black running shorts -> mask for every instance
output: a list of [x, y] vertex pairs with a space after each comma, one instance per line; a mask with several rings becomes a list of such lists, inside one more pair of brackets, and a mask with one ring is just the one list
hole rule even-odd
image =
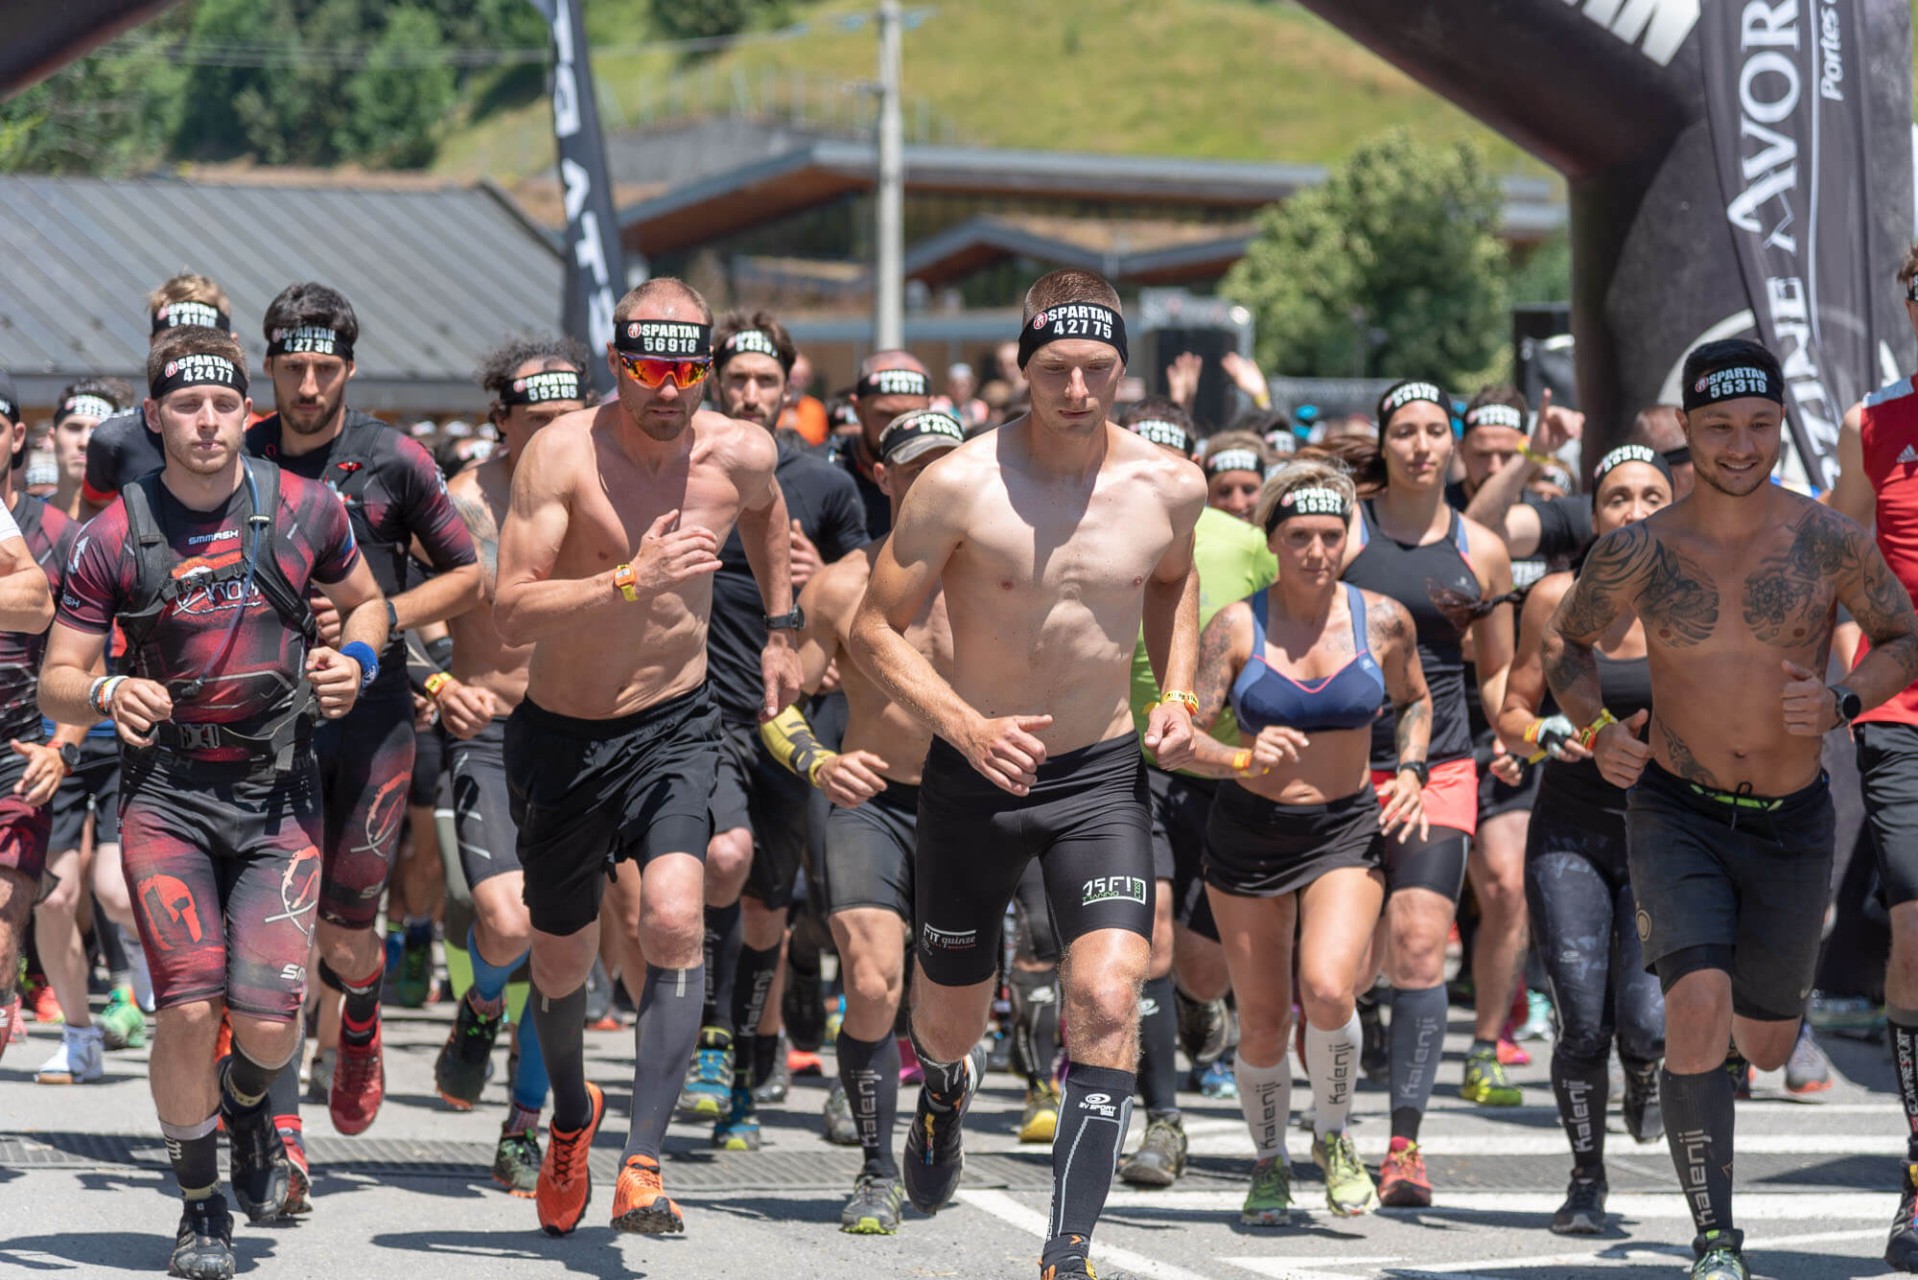
[[120, 739], [90, 734], [79, 746], [80, 762], [76, 770], [61, 781], [50, 804], [52, 826], [47, 848], [51, 854], [80, 848], [88, 815], [94, 818], [94, 845], [119, 843]]
[[714, 833], [743, 828], [753, 833], [752, 864], [742, 892], [773, 910], [791, 906], [797, 876], [805, 858], [812, 786], [773, 759], [755, 727], [724, 724], [719, 733], [717, 771], [710, 806]]
[[825, 839], [827, 914], [859, 908], [875, 908], [892, 911], [910, 923], [913, 916], [913, 870], [919, 787], [890, 781], [884, 789], [854, 809], [833, 806], [826, 823]]
[[1918, 727], [1892, 722], [1869, 722], [1853, 727], [1867, 827], [1870, 831], [1887, 907], [1918, 899]]
[[1208, 939], [1219, 941], [1202, 874], [1206, 825], [1220, 784], [1218, 780], [1171, 773], [1149, 765], [1147, 769], [1156, 877], [1172, 885], [1172, 911], [1175, 922]]
[[919, 970], [928, 980], [946, 986], [972, 985], [989, 979], [997, 969], [1003, 916], [1023, 869], [1035, 857], [1041, 864], [1052, 921], [1062, 947], [1099, 929], [1123, 929], [1151, 939], [1155, 885], [1145, 766], [1134, 735], [1127, 735], [1046, 760], [1027, 797], [1012, 796], [978, 774], [955, 748], [935, 738], [926, 763], [920, 791], [915, 897]]
[[1229, 895], [1249, 897], [1280, 897], [1303, 890], [1325, 873], [1339, 868], [1378, 869], [1381, 865], [1384, 840], [1380, 832], [1378, 799], [1369, 785], [1359, 792], [1321, 805], [1290, 805], [1274, 802], [1231, 783], [1221, 788], [1206, 829], [1205, 878], [1209, 885]]
[[510, 784], [511, 815], [518, 827], [518, 855], [525, 874], [524, 894], [534, 928], [549, 934], [571, 935], [597, 920], [604, 883], [620, 860], [633, 859], [643, 866], [665, 853], [685, 853], [703, 860], [711, 833], [710, 803], [717, 764], [720, 723], [707, 686], [702, 686], [628, 716], [607, 720], [582, 719], [550, 713], [526, 698], [507, 720], [503, 756]]
[[506, 718], [496, 718], [470, 740], [448, 736], [445, 754], [451, 765], [453, 816], [461, 871], [469, 890], [495, 875], [521, 871], [518, 850], [518, 827], [514, 820], [505, 762]]

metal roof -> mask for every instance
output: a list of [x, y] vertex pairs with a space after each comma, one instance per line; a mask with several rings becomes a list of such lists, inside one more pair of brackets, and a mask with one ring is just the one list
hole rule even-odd
[[185, 269], [217, 279], [233, 300], [235, 326], [256, 370], [265, 353], [261, 319], [270, 300], [290, 282], [316, 279], [341, 290], [353, 303], [361, 325], [351, 403], [360, 409], [423, 413], [485, 406], [473, 375], [482, 353], [513, 331], [557, 325], [562, 292], [562, 261], [552, 243], [520, 217], [504, 196], [487, 187], [410, 190], [192, 182], [165, 178], [124, 180], [0, 175], [0, 367], [11, 371], [27, 406], [50, 405], [64, 383], [85, 375], [114, 375], [141, 385], [150, 329], [143, 298], [156, 284]]

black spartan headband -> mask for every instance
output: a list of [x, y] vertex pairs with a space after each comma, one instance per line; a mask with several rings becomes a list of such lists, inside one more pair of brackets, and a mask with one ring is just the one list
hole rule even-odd
[[744, 329], [730, 336], [715, 355], [715, 365], [721, 368], [735, 356], [750, 353], [765, 355], [776, 360], [786, 374], [790, 375], [794, 359], [787, 356], [782, 356], [771, 335], [760, 329]]
[[1129, 429], [1152, 443], [1183, 453], [1190, 453], [1189, 436], [1185, 429], [1175, 422], [1157, 418], [1149, 418], [1132, 423]]
[[1084, 339], [1104, 343], [1115, 349], [1122, 364], [1128, 360], [1127, 336], [1123, 319], [1118, 312], [1102, 304], [1093, 302], [1071, 302], [1039, 311], [1022, 330], [1019, 342], [1018, 366], [1022, 371], [1036, 352], [1044, 346], [1059, 340]]
[[173, 301], [162, 305], [153, 312], [151, 333], [157, 335], [170, 329], [187, 326], [210, 327], [227, 333], [231, 328], [230, 316], [209, 303], [193, 301]]
[[56, 423], [75, 417], [103, 420], [118, 412], [116, 406], [106, 398], [92, 394], [77, 394], [68, 397], [62, 402], [56, 416]]
[[614, 346], [617, 353], [651, 359], [706, 361], [711, 359], [711, 326], [705, 323], [661, 320], [629, 320], [615, 326]]
[[1443, 409], [1450, 416], [1451, 406], [1443, 391], [1433, 383], [1422, 381], [1403, 381], [1388, 389], [1379, 404], [1376, 421], [1382, 430], [1394, 413], [1407, 405], [1418, 402], [1429, 402]]
[[1266, 526], [1268, 534], [1280, 523], [1288, 519], [1305, 516], [1332, 516], [1346, 521], [1350, 515], [1350, 504], [1342, 493], [1334, 489], [1321, 486], [1310, 486], [1292, 490], [1282, 495], [1269, 515]]
[[507, 406], [538, 404], [563, 401], [584, 401], [580, 371], [570, 369], [559, 369], [528, 374], [512, 379], [500, 394], [500, 403]]
[[150, 383], [149, 396], [158, 402], [173, 392], [188, 387], [209, 385], [232, 388], [244, 396], [249, 388], [245, 371], [223, 356], [212, 354], [184, 354], [166, 363], [159, 376]]
[[353, 345], [342, 337], [336, 329], [323, 326], [301, 326], [290, 328], [278, 328], [270, 331], [266, 353], [269, 358], [289, 354], [312, 354], [337, 357], [349, 361], [353, 359]]
[[1248, 471], [1263, 474], [1265, 462], [1254, 450], [1242, 448], [1223, 450], [1206, 456], [1203, 461], [1203, 468], [1208, 476], [1216, 476], [1223, 473], [1237, 471]]
[[1594, 468], [1594, 492], [1601, 485], [1610, 472], [1623, 465], [1636, 462], [1651, 465], [1663, 475], [1669, 484], [1672, 480], [1672, 472], [1666, 457], [1644, 445], [1627, 443], [1612, 450], [1603, 456]]
[[1778, 380], [1770, 371], [1752, 364], [1739, 363], [1704, 372], [1684, 389], [1681, 407], [1688, 412], [1728, 400], [1751, 397], [1767, 399], [1784, 406], [1783, 390]]
[[931, 390], [928, 376], [916, 369], [883, 369], [861, 376], [854, 389], [854, 395], [862, 399], [890, 396], [901, 396], [930, 398]]
[[1500, 403], [1487, 403], [1468, 410], [1463, 417], [1464, 429], [1468, 432], [1476, 428], [1502, 427], [1523, 431], [1523, 414], [1516, 407]]

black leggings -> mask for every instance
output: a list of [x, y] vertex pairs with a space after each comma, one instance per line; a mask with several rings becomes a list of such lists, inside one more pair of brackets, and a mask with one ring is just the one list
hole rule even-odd
[[1635, 922], [1636, 907], [1627, 868], [1623, 816], [1541, 803], [1532, 816], [1526, 851], [1526, 889], [1535, 949], [1546, 970], [1560, 1029], [1553, 1053], [1577, 1068], [1605, 1064], [1615, 1036], [1622, 1061], [1642, 1064], [1657, 1061], [1664, 1052], [1664, 1005], [1657, 978], [1646, 972]]

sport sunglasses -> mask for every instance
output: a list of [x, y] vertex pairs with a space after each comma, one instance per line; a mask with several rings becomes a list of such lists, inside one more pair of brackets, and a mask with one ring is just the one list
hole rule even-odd
[[669, 378], [678, 389], [687, 389], [703, 381], [711, 372], [711, 361], [672, 360], [647, 357], [620, 352], [615, 354], [628, 374], [646, 388], [658, 388]]

